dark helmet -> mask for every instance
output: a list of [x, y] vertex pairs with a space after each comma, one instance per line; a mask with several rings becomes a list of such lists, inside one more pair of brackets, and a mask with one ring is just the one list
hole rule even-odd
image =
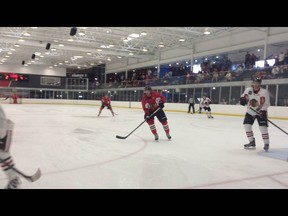
[[257, 78], [254, 78], [253, 82], [257, 82], [257, 83], [261, 84], [262, 80], [260, 77], [255, 77]]
[[144, 91], [148, 90], [152, 91], [152, 88], [150, 86], [146, 86], [144, 90], [146, 90]]

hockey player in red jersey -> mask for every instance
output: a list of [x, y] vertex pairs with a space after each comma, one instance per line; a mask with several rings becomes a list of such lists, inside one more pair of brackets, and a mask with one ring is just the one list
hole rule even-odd
[[[153, 135], [154, 135], [156, 141], [157, 139], [158, 141], [159, 137], [154, 122], [154, 117], [156, 116], [159, 121], [162, 125], [167, 137], [169, 140], [171, 139], [170, 132], [166, 115], [164, 111], [163, 110], [166, 99], [164, 96], [159, 93], [155, 91], [152, 91], [152, 89], [150, 86], [146, 86], [144, 92], [144, 94], [142, 98], [142, 107], [145, 114], [144, 113], [144, 118], [148, 124]], [[154, 116], [148, 117], [159, 107], [161, 108], [153, 115]]]
[[113, 112], [111, 104], [111, 100], [109, 96], [106, 94], [102, 97], [101, 102], [102, 104], [101, 105], [98, 116], [99, 117], [102, 111], [105, 107], [110, 110], [113, 116], [114, 116], [114, 112]]
[[262, 135], [262, 138], [264, 142], [264, 150], [268, 152], [269, 146], [269, 138], [268, 129], [267, 114], [267, 110], [270, 105], [270, 101], [269, 92], [261, 87], [261, 78], [257, 78], [253, 81], [252, 86], [246, 89], [241, 96], [240, 100], [240, 104], [244, 106], [247, 105], [247, 110], [245, 115], [244, 122], [243, 122], [246, 135], [250, 143], [244, 145], [244, 148], [255, 148], [256, 144], [252, 127], [253, 124], [256, 118], [257, 119], [260, 131]]
[[19, 188], [20, 182], [20, 180], [18, 174], [12, 169], [14, 166], [14, 162], [12, 157], [9, 151], [10, 149], [12, 137], [12, 132], [14, 124], [11, 120], [7, 119], [5, 114], [4, 111], [0, 105], [0, 163], [3, 170], [7, 176], [9, 181], [7, 186], [4, 188], [9, 189], [15, 189]]

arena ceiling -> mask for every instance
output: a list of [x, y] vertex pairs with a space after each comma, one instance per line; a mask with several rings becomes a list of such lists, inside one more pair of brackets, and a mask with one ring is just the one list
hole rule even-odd
[[195, 40], [208, 38], [216, 36], [224, 32], [230, 32], [237, 27], [71, 27], [0, 27], [0, 64], [7, 64], [24, 65], [28, 67], [33, 64], [50, 67], [79, 68], [86, 68], [104, 64], [109, 61], [127, 61], [128, 58], [154, 58], [159, 49], [175, 48], [183, 46], [189, 47]]

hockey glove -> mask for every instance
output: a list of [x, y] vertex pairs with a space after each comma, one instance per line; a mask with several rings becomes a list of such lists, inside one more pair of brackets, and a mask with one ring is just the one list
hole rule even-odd
[[149, 115], [145, 114], [144, 117], [144, 118], [147, 123], [150, 119]]
[[159, 102], [159, 106], [162, 110], [164, 107], [164, 103], [163, 102]]
[[240, 104], [243, 106], [245, 106], [247, 103], [246, 97], [241, 97], [240, 100]]
[[267, 119], [267, 112], [268, 111], [262, 110], [259, 112], [259, 116], [262, 118]]

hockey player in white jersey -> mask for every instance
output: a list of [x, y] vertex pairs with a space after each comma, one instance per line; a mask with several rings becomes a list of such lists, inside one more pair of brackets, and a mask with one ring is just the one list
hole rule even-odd
[[267, 114], [267, 110], [270, 105], [270, 101], [269, 92], [261, 87], [261, 82], [262, 82], [261, 78], [257, 78], [253, 80], [252, 87], [247, 88], [243, 93], [240, 98], [240, 104], [244, 106], [247, 105], [247, 109], [243, 123], [244, 127], [249, 143], [244, 145], [244, 148], [255, 148], [256, 144], [252, 127], [254, 123], [255, 119], [257, 119], [259, 127], [262, 137], [264, 144], [264, 150], [268, 152], [269, 146], [269, 136], [268, 129]]
[[201, 105], [204, 110], [204, 112], [205, 110], [208, 118], [214, 118], [211, 114], [211, 110], [210, 106], [211, 102], [211, 99], [205, 96], [204, 95], [201, 101]]
[[0, 163], [3, 170], [7, 176], [8, 180], [8, 185], [4, 188], [9, 189], [15, 189], [19, 188], [20, 182], [20, 180], [18, 174], [12, 169], [14, 165], [13, 159], [9, 151], [11, 143], [12, 136], [12, 132], [14, 124], [11, 120], [7, 119], [3, 109], [0, 105]]

